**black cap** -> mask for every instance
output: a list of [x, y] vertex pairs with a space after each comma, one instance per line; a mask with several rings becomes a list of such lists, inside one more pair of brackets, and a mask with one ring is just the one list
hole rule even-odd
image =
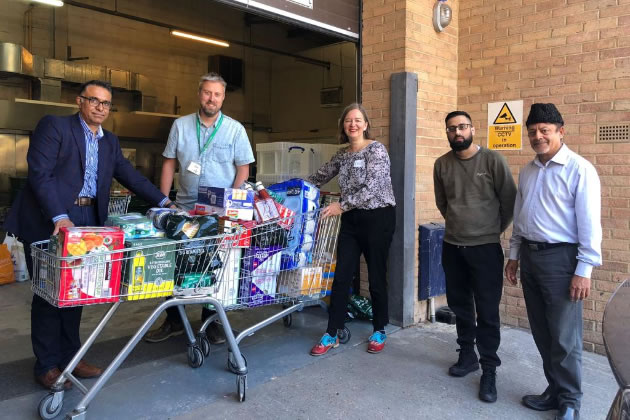
[[556, 107], [553, 103], [534, 103], [531, 107], [529, 115], [526, 122], [526, 126], [539, 123], [560, 124], [561, 126], [565, 125], [563, 119], [560, 113]]

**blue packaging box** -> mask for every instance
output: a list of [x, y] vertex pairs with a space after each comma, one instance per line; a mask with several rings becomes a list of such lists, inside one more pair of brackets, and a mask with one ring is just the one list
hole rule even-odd
[[254, 197], [254, 191], [229, 188], [224, 188], [205, 186], [199, 186], [198, 191], [198, 196], [197, 203], [220, 207], [227, 209], [253, 209]]

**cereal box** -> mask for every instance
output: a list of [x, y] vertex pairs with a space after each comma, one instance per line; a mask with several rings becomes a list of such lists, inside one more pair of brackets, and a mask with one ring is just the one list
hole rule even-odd
[[126, 271], [123, 280], [122, 294], [127, 295], [126, 300], [136, 300], [168, 296], [172, 295], [174, 284], [175, 260], [175, 246], [170, 239], [136, 239], [125, 241], [126, 247], [131, 248], [146, 246], [152, 247], [129, 251], [126, 260]]
[[252, 221], [235, 220], [225, 217], [219, 217], [219, 232], [228, 233], [234, 232], [235, 235], [226, 237], [226, 246], [230, 247], [247, 248], [251, 247], [252, 237], [252, 229], [256, 226], [256, 222]]
[[60, 263], [59, 306], [70, 306], [119, 301], [120, 284], [122, 252], [112, 252], [123, 248], [124, 236], [122, 231], [115, 227], [62, 227], [57, 235], [52, 236], [49, 245], [49, 252], [64, 258]]

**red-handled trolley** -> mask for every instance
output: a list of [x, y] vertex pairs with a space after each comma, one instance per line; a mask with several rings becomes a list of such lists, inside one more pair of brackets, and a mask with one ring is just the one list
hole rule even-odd
[[[240, 341], [260, 329], [282, 318], [286, 327], [290, 326], [292, 313], [321, 300], [331, 290], [340, 217], [321, 218], [317, 210], [278, 220], [273, 220], [253, 227], [226, 221], [219, 222], [219, 235], [109, 250], [101, 240], [88, 239], [80, 242], [74, 256], [60, 257], [49, 240], [32, 244], [33, 272], [32, 291], [53, 305], [59, 307], [113, 303], [89, 337], [62, 373], [48, 394], [39, 403], [39, 415], [45, 419], [55, 418], [61, 412], [64, 398], [64, 381], [69, 380], [85, 395], [67, 418], [86, 419], [88, 405], [152, 326], [166, 308], [176, 306], [180, 313], [188, 340], [188, 361], [192, 368], [200, 367], [211, 352], [205, 331], [211, 321], [218, 318], [223, 326], [228, 345], [227, 368], [237, 376], [237, 391], [240, 402], [245, 400], [247, 385], [247, 363], [239, 348]], [[174, 297], [160, 303], [96, 381], [89, 390], [71, 373], [112, 317], [121, 303], [167, 296]], [[268, 305], [281, 305], [281, 311], [235, 335], [226, 316], [226, 311], [251, 309]], [[196, 336], [186, 316], [183, 305], [209, 304], [217, 313], [205, 321]], [[148, 271], [150, 262], [163, 261], [153, 265], [163, 267], [166, 260], [174, 262], [174, 273], [161, 278]], [[340, 331], [344, 342], [349, 339], [349, 331]]]

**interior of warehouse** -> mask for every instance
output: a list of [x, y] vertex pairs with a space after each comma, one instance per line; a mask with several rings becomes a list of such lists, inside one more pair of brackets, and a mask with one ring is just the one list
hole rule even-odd
[[[66, 115], [76, 112], [75, 98], [81, 82], [93, 79], [106, 79], [114, 86], [113, 108], [105, 127], [119, 136], [122, 147], [140, 172], [158, 184], [164, 148], [172, 122], [179, 116], [195, 112], [198, 106], [197, 92], [199, 77], [209, 71], [220, 72], [228, 83], [223, 111], [243, 124], [255, 152], [257, 145], [270, 142], [336, 143], [337, 121], [343, 107], [357, 99], [358, 73], [358, 46], [352, 37], [281, 16], [237, 7], [239, 2], [221, 2], [209, 0], [160, 1], [140, 0], [93, 0], [65, 2], [64, 7], [54, 7], [21, 0], [0, 0], [0, 50], [3, 56], [0, 75], [0, 206], [7, 208], [27, 173], [26, 156], [30, 134], [41, 117], [47, 114]], [[224, 42], [221, 46], [179, 37], [171, 33], [176, 30]], [[255, 164], [249, 174], [256, 176]]]

